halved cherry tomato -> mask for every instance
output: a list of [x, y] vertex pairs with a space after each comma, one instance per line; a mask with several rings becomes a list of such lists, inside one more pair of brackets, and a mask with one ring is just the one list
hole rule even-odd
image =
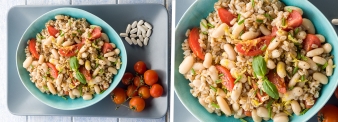
[[305, 51], [309, 51], [313, 49], [312, 46], [314, 44], [318, 46], [319, 48], [321, 45], [320, 39], [315, 35], [313, 34], [307, 34], [307, 35], [304, 41], [303, 42], [303, 49], [304, 47]]
[[125, 85], [130, 85], [133, 80], [134, 77], [132, 73], [128, 72], [126, 72], [123, 77], [122, 79], [122, 83]]
[[92, 36], [88, 39], [93, 39], [91, 40], [96, 39], [101, 37], [101, 30], [97, 27], [95, 27], [92, 32], [91, 35]]
[[286, 87], [285, 83], [284, 78], [281, 78], [276, 72], [272, 71], [271, 70], [268, 74], [268, 78], [270, 82], [271, 81], [277, 88], [279, 93], [286, 93]]
[[46, 63], [48, 67], [52, 68], [51, 69], [51, 73], [50, 71], [51, 76], [55, 79], [58, 77], [58, 70], [56, 68], [54, 64], [50, 63]]
[[163, 87], [162, 86], [158, 84], [155, 84], [151, 86], [150, 91], [150, 95], [155, 98], [157, 98], [161, 96], [162, 96], [163, 92]]
[[[261, 37], [253, 40], [249, 40], [236, 44], [236, 48], [238, 52], [244, 55], [249, 56], [255, 56], [263, 53], [266, 49], [266, 48], [270, 43], [273, 38], [272, 36], [263, 36], [265, 37]], [[265, 47], [265, 49], [262, 48]]]
[[188, 39], [189, 46], [195, 55], [199, 58], [203, 60], [204, 60], [204, 56], [202, 48], [201, 49], [200, 45], [198, 41], [199, 37], [199, 32], [198, 28], [194, 27], [196, 28], [191, 29]]
[[113, 48], [111, 44], [106, 42], [103, 44], [102, 50], [103, 54], [104, 54], [110, 51], [113, 51]]
[[292, 29], [298, 27], [302, 24], [302, 15], [298, 12], [294, 10], [290, 13], [290, 14], [287, 19], [287, 25], [288, 29]]
[[334, 93], [336, 98], [338, 99], [338, 87], [337, 87]]
[[32, 38], [33, 39], [30, 39], [29, 44], [28, 48], [29, 46], [29, 51], [32, 55], [34, 58], [39, 59], [39, 55], [37, 51], [35, 45], [36, 47], [36, 39]]
[[145, 108], [145, 103], [144, 99], [143, 99], [138, 96], [136, 96], [132, 98], [129, 102], [129, 108], [133, 110], [133, 111], [140, 112]]
[[244, 111], [244, 114], [247, 116], [252, 116], [251, 113], [251, 111]]
[[270, 36], [275, 37], [276, 35], [277, 30], [278, 32], [278, 28], [275, 26], [272, 27], [272, 31], [270, 35]]
[[121, 88], [116, 88], [111, 92], [110, 96], [111, 94], [111, 97], [112, 101], [116, 103], [116, 104], [120, 104], [124, 103], [127, 97], [125, 90]]
[[261, 103], [265, 101], [267, 101], [262, 98], [268, 95], [264, 92], [263, 91], [263, 94], [260, 93], [260, 91], [258, 91], [259, 89], [256, 83], [252, 83], [253, 89], [256, 90], [257, 90], [256, 95]]
[[53, 27], [49, 25], [47, 25], [47, 29], [50, 35], [54, 37], [56, 37], [56, 35], [59, 31]]
[[90, 81], [91, 79], [91, 75], [89, 70], [88, 70], [83, 66], [82, 65], [79, 69], [79, 70], [85, 77], [87, 81]]
[[71, 46], [63, 47], [59, 49], [59, 54], [66, 57], [70, 57], [76, 55], [81, 48], [84, 44], [82, 43], [78, 43], [80, 44], [76, 44]]
[[224, 8], [219, 8], [218, 10], [218, 14], [222, 22], [228, 24], [226, 25], [231, 26], [230, 22], [236, 17], [230, 12], [226, 9]]
[[222, 77], [221, 75], [222, 83], [222, 84], [226, 87], [228, 91], [232, 91], [233, 87], [234, 87], [234, 83], [235, 79], [231, 76], [230, 71], [226, 68], [220, 65], [217, 65], [215, 66], [218, 71], [222, 74], [224, 75]]
[[317, 116], [318, 116], [317, 119], [318, 117], [318, 122], [338, 122], [338, 107], [335, 107], [337, 106], [330, 104], [325, 105], [318, 113]]
[[147, 67], [145, 63], [143, 61], [139, 61], [135, 63], [134, 66], [134, 70], [139, 74], [143, 74], [147, 71]]

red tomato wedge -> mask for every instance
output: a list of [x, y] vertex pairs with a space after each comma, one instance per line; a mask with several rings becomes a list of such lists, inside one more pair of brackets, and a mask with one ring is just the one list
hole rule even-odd
[[320, 39], [315, 35], [313, 34], [307, 34], [306, 38], [305, 39], [304, 41], [303, 39], [303, 48], [306, 52], [311, 50], [313, 49], [312, 46], [314, 44], [318, 46], [316, 47], [320, 47], [321, 45]]
[[92, 32], [90, 38], [91, 39], [96, 39], [101, 37], [101, 30], [97, 27], [95, 27]]
[[268, 74], [268, 78], [270, 82], [271, 81], [277, 88], [279, 93], [286, 93], [286, 86], [284, 78], [281, 78], [276, 72], [272, 71], [271, 70]]
[[226, 25], [231, 26], [230, 22], [236, 17], [230, 12], [226, 9], [224, 8], [219, 8], [218, 10], [218, 14], [222, 22], [228, 24]]
[[272, 31], [270, 35], [271, 36], [275, 37], [276, 35], [277, 30], [278, 32], [278, 28], [275, 26], [273, 26], [272, 29]]
[[32, 55], [34, 58], [39, 59], [39, 55], [36, 49], [36, 39], [30, 39], [28, 47], [29, 47], [29, 51]]
[[244, 55], [249, 56], [255, 56], [261, 54], [265, 51], [267, 47], [270, 43], [273, 38], [272, 36], [263, 36], [265, 37], [261, 37], [253, 40], [249, 40], [236, 44], [236, 48], [238, 52]]
[[200, 45], [198, 41], [199, 37], [199, 32], [198, 28], [194, 27], [196, 28], [191, 29], [188, 40], [189, 46], [195, 55], [199, 58], [203, 60], [204, 60], [204, 56], [202, 48], [201, 49]]
[[63, 47], [58, 50], [60, 55], [67, 57], [70, 57], [76, 55], [77, 53], [81, 48], [84, 44], [82, 43], [78, 43], [80, 44], [76, 44], [71, 46]]
[[287, 19], [287, 28], [292, 29], [300, 26], [301, 25], [303, 20], [302, 19], [302, 15], [298, 12], [294, 10], [290, 13], [290, 14]]
[[53, 78], [56, 79], [58, 76], [58, 71], [55, 66], [54, 64], [50, 63], [46, 63], [49, 68], [50, 66], [51, 70], [50, 69], [51, 72], [50, 73]]
[[110, 51], [113, 51], [113, 48], [111, 44], [106, 42], [103, 44], [102, 50], [103, 54], [104, 54]]
[[49, 25], [47, 25], [47, 29], [50, 35], [56, 37], [56, 35], [59, 31], [53, 27]]
[[231, 76], [230, 71], [226, 68], [220, 65], [217, 65], [215, 66], [216, 68], [220, 73], [220, 74], [224, 74], [223, 75], [222, 77], [221, 75], [222, 83], [227, 89], [227, 90], [232, 91], [233, 87], [234, 87], [234, 83], [235, 79]]
[[90, 71], [86, 69], [86, 68], [82, 66], [82, 67], [79, 68], [79, 70], [85, 77], [87, 81], [91, 80], [91, 76]]
[[262, 98], [268, 95], [264, 92], [262, 93], [264, 94], [260, 94], [260, 92], [258, 88], [257, 84], [252, 82], [252, 87], [253, 85], [254, 90], [257, 90], [256, 95], [258, 98], [260, 102], [264, 102], [265, 100]]

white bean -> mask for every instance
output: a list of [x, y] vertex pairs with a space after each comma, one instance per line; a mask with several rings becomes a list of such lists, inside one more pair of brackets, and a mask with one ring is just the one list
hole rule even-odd
[[[288, 116], [283, 114], [284, 113], [279, 113], [277, 114], [273, 117], [273, 121], [276, 122], [288, 122], [289, 120]], [[281, 115], [282, 114], [284, 115]]]
[[137, 35], [136, 34], [132, 34], [128, 37], [133, 38], [137, 37]]
[[133, 34], [137, 32], [137, 28], [135, 28], [131, 30], [130, 33], [131, 34]]
[[276, 66], [274, 62], [270, 59], [268, 59], [267, 64], [267, 68], [271, 69], [275, 69]]
[[80, 95], [80, 93], [78, 89], [74, 89], [70, 92], [73, 92], [71, 93], [77, 97], [81, 96]]
[[96, 76], [98, 77], [95, 77], [93, 81], [96, 83], [98, 83], [102, 81], [102, 78], [100, 76]]
[[225, 30], [224, 30], [228, 25], [225, 23], [223, 23], [215, 29], [214, 30], [211, 35], [211, 37], [216, 38], [222, 37], [225, 33]]
[[[262, 23], [259, 27], [260, 31], [265, 35], [266, 35], [266, 36], [271, 34], [271, 31], [267, 29], [265, 25], [263, 24]], [[243, 24], [242, 24], [243, 26], [245, 25]]]
[[36, 66], [38, 66], [39, 62], [38, 64], [38, 61], [32, 61], [31, 65]]
[[188, 72], [192, 67], [194, 63], [195, 62], [193, 57], [191, 56], [187, 56], [182, 62], [179, 67], [179, 72], [182, 74], [184, 74]]
[[298, 72], [296, 73], [295, 74], [291, 79], [289, 82], [288, 87], [291, 88], [295, 86], [299, 79], [301, 77], [299, 73]]
[[56, 14], [55, 19], [60, 20], [64, 19], [64, 15], [57, 15]]
[[257, 109], [257, 115], [260, 117], [269, 117], [268, 110], [264, 107], [260, 107], [258, 108]]
[[286, 77], [285, 63], [283, 62], [278, 62], [277, 67], [277, 74], [282, 78]]
[[[238, 111], [240, 107], [240, 105], [236, 102], [232, 104], [232, 107], [234, 111]], [[219, 90], [223, 91], [220, 89], [219, 89]]]
[[47, 86], [50, 92], [54, 95], [57, 93], [55, 89], [53, 84], [51, 82], [47, 82]]
[[45, 63], [44, 62], [41, 66], [44, 72], [47, 72], [48, 70], [47, 64]]
[[99, 62], [98, 60], [99, 64], [103, 66], [107, 64], [106, 63], [104, 60], [99, 60]]
[[294, 10], [298, 12], [299, 14], [303, 15], [303, 13], [302, 9], [298, 8], [300, 7], [290, 6], [285, 6], [284, 9], [284, 11]]
[[113, 74], [116, 75], [117, 74], [117, 70], [113, 67], [108, 67], [108, 71]]
[[43, 41], [43, 45], [51, 45], [52, 41], [52, 40], [56, 39], [52, 36], [49, 36], [48, 38]]
[[100, 94], [101, 91], [98, 85], [95, 85], [94, 88], [94, 92], [95, 90], [96, 94]]
[[23, 63], [23, 67], [27, 69], [31, 64], [33, 60], [33, 58], [31, 57], [27, 57]]
[[142, 34], [141, 30], [138, 28], [136, 35], [138, 36]]
[[244, 28], [244, 24], [238, 25], [238, 23], [235, 23], [232, 28], [233, 28], [233, 29], [232, 33], [233, 37], [237, 39], [239, 36], [241, 32]]
[[208, 30], [207, 25], [207, 21], [204, 19], [202, 19], [200, 23], [200, 28], [202, 32], [207, 32]]
[[282, 53], [278, 50], [276, 49], [272, 51], [271, 54], [272, 58], [279, 58], [281, 54]]
[[89, 93], [85, 93], [82, 97], [83, 97], [83, 100], [90, 100], [94, 97]]
[[298, 102], [294, 100], [291, 102], [291, 106], [293, 111], [296, 115], [300, 115], [301, 109], [301, 108]]
[[85, 62], [81, 59], [79, 59], [79, 63], [80, 65], [84, 65]]
[[298, 32], [296, 36], [298, 39], [303, 39], [301, 40], [305, 39], [307, 35], [305, 31], [301, 31], [299, 32]]
[[311, 34], [315, 34], [315, 29], [313, 24], [309, 19], [305, 18], [303, 18], [302, 25], [305, 29], [306, 31], [307, 29], [307, 32]]
[[319, 39], [321, 43], [324, 43], [325, 41], [325, 37], [324, 36], [320, 34], [316, 34], [316, 35]]
[[142, 47], [143, 45], [140, 39], [137, 39], [137, 42], [138, 46]]
[[152, 29], [152, 27], [148, 22], [144, 22], [144, 24], [147, 28]]
[[56, 85], [59, 86], [61, 85], [63, 77], [63, 74], [59, 74], [56, 80]]
[[323, 74], [319, 72], [315, 72], [314, 74], [313, 72], [313, 79], [318, 81], [323, 84], [327, 84], [328, 83], [328, 79], [327, 76], [326, 76]]
[[255, 109], [251, 111], [252, 119], [253, 117], [254, 122], [261, 122], [262, 120], [262, 118], [257, 115], [257, 110]]
[[120, 33], [120, 36], [123, 37], [127, 37], [129, 35], [126, 33]]
[[58, 36], [57, 39], [57, 45], [60, 45], [63, 41], [65, 37], [63, 36]]
[[135, 45], [137, 45], [137, 40], [135, 38], [131, 38], [132, 43]]
[[69, 40], [68, 40], [63, 43], [62, 44], [63, 47], [69, 46], [73, 44], [75, 42], [73, 42]]
[[135, 21], [131, 24], [131, 28], [135, 28], [137, 24], [137, 21]]
[[323, 65], [327, 62], [326, 59], [318, 56], [314, 56], [312, 59], [315, 63]]
[[318, 69], [318, 66], [311, 58], [307, 58], [307, 60], [305, 60], [310, 66], [311, 69], [315, 71]]
[[141, 30], [142, 33], [145, 33], [146, 31], [146, 29], [141, 26], [138, 25], [137, 28]]
[[208, 69], [210, 73], [209, 74], [212, 80], [215, 81], [219, 79], [218, 72], [215, 66], [213, 66], [213, 65], [208, 68]]
[[324, 49], [322, 48], [317, 48], [312, 50], [311, 50], [306, 53], [307, 58], [308, 57], [312, 57], [314, 56], [321, 55], [324, 51]]
[[107, 35], [108, 34], [102, 33], [101, 34], [101, 39], [105, 42], [109, 42], [110, 41]]
[[309, 69], [310, 67], [310, 66], [307, 62], [303, 61], [299, 61], [298, 63], [298, 67], [302, 69]]
[[128, 34], [129, 33], [131, 29], [131, 25], [129, 24], [128, 23], [126, 30], [126, 34]]
[[107, 59], [112, 62], [115, 62], [116, 60], [116, 58], [112, 57], [108, 57]]
[[229, 59], [233, 61], [237, 60], [236, 59], [236, 54], [233, 47], [229, 44], [225, 44], [224, 47], [224, 49], [228, 56], [228, 60]]
[[129, 37], [125, 37], [125, 39], [128, 43], [130, 45], [133, 43]]
[[276, 39], [273, 39], [269, 45], [268, 44], [267, 50], [273, 50], [277, 48], [281, 41], [279, 39], [275, 38]]
[[327, 43], [326, 43], [321, 47], [324, 49], [324, 53], [330, 53], [332, 49], [332, 48], [331, 44]]
[[329, 59], [328, 62], [328, 64], [326, 68], [326, 75], [328, 76], [332, 76], [333, 70], [333, 63], [332, 59]]
[[222, 97], [218, 96], [217, 95], [216, 99], [220, 107], [222, 112], [227, 116], [231, 116], [232, 113], [231, 112], [230, 108], [228, 104]]
[[203, 65], [205, 68], [209, 68], [212, 64], [212, 55], [210, 53], [206, 53], [205, 56], [203, 63]]
[[203, 63], [197, 63], [199, 62], [195, 63], [194, 64], [192, 68], [196, 71], [204, 70], [205, 68], [203, 65]]
[[[218, 88], [217, 89], [216, 95], [223, 97], [221, 98], [226, 98], [227, 95], [226, 94], [222, 89]], [[238, 104], [238, 103], [237, 102], [237, 104]]]
[[90, 61], [88, 60], [86, 60], [85, 63], [85, 69], [86, 69], [90, 71], [91, 69]]
[[144, 22], [144, 20], [139, 20], [137, 24], [139, 26], [143, 24]]
[[82, 59], [83, 58], [87, 58], [88, 54], [88, 53], [85, 52], [81, 54]]
[[300, 87], [294, 87], [292, 90], [293, 95], [297, 97], [298, 96], [300, 96], [304, 93], [302, 88]]
[[236, 67], [236, 63], [235, 62], [228, 59], [221, 59], [220, 64], [225, 67], [229, 69], [235, 68]]
[[95, 77], [99, 72], [100, 68], [98, 66], [94, 71], [92, 75], [93, 76]]
[[116, 48], [117, 49], [114, 49], [115, 54], [119, 55], [120, 53], [120, 49]]
[[147, 36], [144, 40], [143, 44], [146, 45], [148, 45], [149, 38]]
[[146, 37], [150, 37], [151, 33], [152, 33], [152, 29], [148, 29], [146, 35]]
[[338, 19], [332, 19], [331, 23], [335, 25], [338, 25]]
[[246, 32], [241, 35], [241, 39], [244, 40], [248, 40], [253, 39], [259, 36], [261, 34], [259, 32], [249, 31], [247, 32]]
[[73, 99], [75, 99], [76, 95], [75, 97], [72, 92], [70, 92], [68, 93], [70, 98]]
[[239, 82], [235, 84], [233, 89], [231, 93], [231, 99], [234, 101], [238, 101], [236, 100], [240, 97], [242, 89], [242, 84], [243, 83]]
[[112, 51], [110, 52], [109, 52], [105, 54], [104, 53], [104, 57], [110, 57], [115, 55], [115, 53], [116, 52]]
[[138, 36], [141, 42], [143, 42], [144, 39], [142, 35], [140, 35]]

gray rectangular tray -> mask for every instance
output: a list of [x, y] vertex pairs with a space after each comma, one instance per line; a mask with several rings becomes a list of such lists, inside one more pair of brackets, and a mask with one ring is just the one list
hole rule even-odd
[[[166, 8], [159, 4], [117, 4], [115, 5], [87, 5], [65, 6], [16, 6], [10, 9], [8, 13], [8, 27], [7, 34], [8, 38], [7, 43], [8, 50], [7, 57], [7, 72], [7, 103], [9, 111], [13, 114], [18, 115], [46, 115], [69, 116], [93, 116], [116, 117], [122, 118], [126, 117], [131, 118], [159, 118], [165, 115], [168, 107], [169, 85], [169, 56], [168, 25], [168, 14]], [[146, 100], [146, 107], [144, 111], [140, 112], [134, 112], [123, 106], [116, 110], [115, 111], [116, 105], [111, 100], [109, 96], [97, 103], [87, 108], [76, 110], [60, 110], [47, 106], [38, 100], [28, 92], [21, 82], [18, 75], [15, 63], [16, 49], [20, 39], [26, 29], [36, 18], [49, 11], [61, 7], [71, 7], [83, 9], [101, 18], [114, 28], [117, 33], [125, 32], [127, 25], [133, 21], [142, 19], [152, 24], [153, 26], [153, 32], [149, 41], [148, 46], [142, 47], [130, 45], [123, 39], [127, 52], [128, 58], [127, 56], [128, 63], [126, 71], [134, 72], [133, 67], [136, 62], [140, 60], [144, 61], [148, 68], [156, 70], [159, 76], [159, 83], [164, 87], [164, 94], [159, 98], [154, 99], [152, 98]]]

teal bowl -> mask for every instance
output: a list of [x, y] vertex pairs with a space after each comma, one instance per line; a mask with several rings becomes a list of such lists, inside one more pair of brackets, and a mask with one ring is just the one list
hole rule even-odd
[[[174, 65], [173, 74], [174, 85], [176, 94], [180, 100], [189, 112], [194, 116], [201, 121], [208, 122], [216, 122], [227, 121], [225, 122], [240, 121], [232, 116], [231, 117], [219, 116], [215, 114], [210, 114], [204, 107], [200, 105], [197, 98], [193, 97], [190, 92], [190, 86], [188, 85], [189, 81], [185, 79], [183, 75], [179, 73], [178, 68], [180, 64], [183, 60], [183, 52], [181, 44], [186, 38], [185, 35], [186, 30], [195, 27], [199, 27], [199, 23], [202, 18], [206, 18], [210, 12], [214, 11], [213, 5], [218, 0], [196, 0], [183, 15], [178, 24], [175, 31], [175, 41], [172, 48], [175, 52], [173, 54], [172, 58], [174, 58], [172, 65]], [[304, 16], [312, 21], [316, 29], [316, 33], [322, 34], [326, 39], [333, 47], [338, 46], [338, 38], [336, 33], [331, 24], [321, 12], [312, 4], [306, 0], [280, 0], [287, 5], [300, 7], [304, 12]], [[301, 122], [309, 120], [312, 117], [323, 107], [332, 95], [338, 83], [338, 69], [334, 67], [334, 73], [329, 79], [329, 83], [325, 85], [320, 92], [320, 96], [313, 107], [303, 115], [299, 116], [293, 114], [293, 117], [289, 117], [290, 120], [296, 122]], [[335, 56], [333, 60], [336, 65], [338, 52], [334, 47], [331, 54]], [[254, 121], [250, 118], [246, 117], [245, 120]]]
[[[16, 55], [16, 64], [18, 73], [23, 84], [30, 93], [39, 100], [43, 103], [49, 106], [57, 109], [66, 110], [72, 110], [84, 108], [92, 105], [98, 102], [107, 96], [119, 83], [122, 78], [124, 73], [126, 69], [127, 61], [127, 57], [126, 50], [122, 41], [119, 36], [113, 28], [108, 24], [104, 21], [98, 17], [86, 11], [80, 9], [74, 8], [59, 8], [48, 12], [44, 14], [38, 18], [32, 23], [28, 27], [21, 38], [17, 48]], [[68, 15], [75, 18], [85, 18], [91, 24], [97, 25], [101, 26], [103, 32], [107, 34], [111, 42], [115, 43], [116, 47], [120, 49], [120, 55], [122, 62], [121, 68], [118, 70], [118, 74], [113, 77], [112, 82], [107, 90], [101, 94], [97, 95], [95, 94], [92, 100], [85, 101], [81, 98], [73, 99], [75, 100], [69, 98], [66, 100], [56, 95], [50, 95], [42, 93], [38, 88], [36, 88], [35, 84], [31, 82], [30, 78], [29, 73], [24, 67], [23, 69], [23, 63], [26, 57], [24, 49], [27, 45], [27, 41], [32, 38], [35, 38], [36, 34], [40, 32], [45, 27], [45, 23], [49, 20], [54, 19], [55, 15], [59, 14]]]

